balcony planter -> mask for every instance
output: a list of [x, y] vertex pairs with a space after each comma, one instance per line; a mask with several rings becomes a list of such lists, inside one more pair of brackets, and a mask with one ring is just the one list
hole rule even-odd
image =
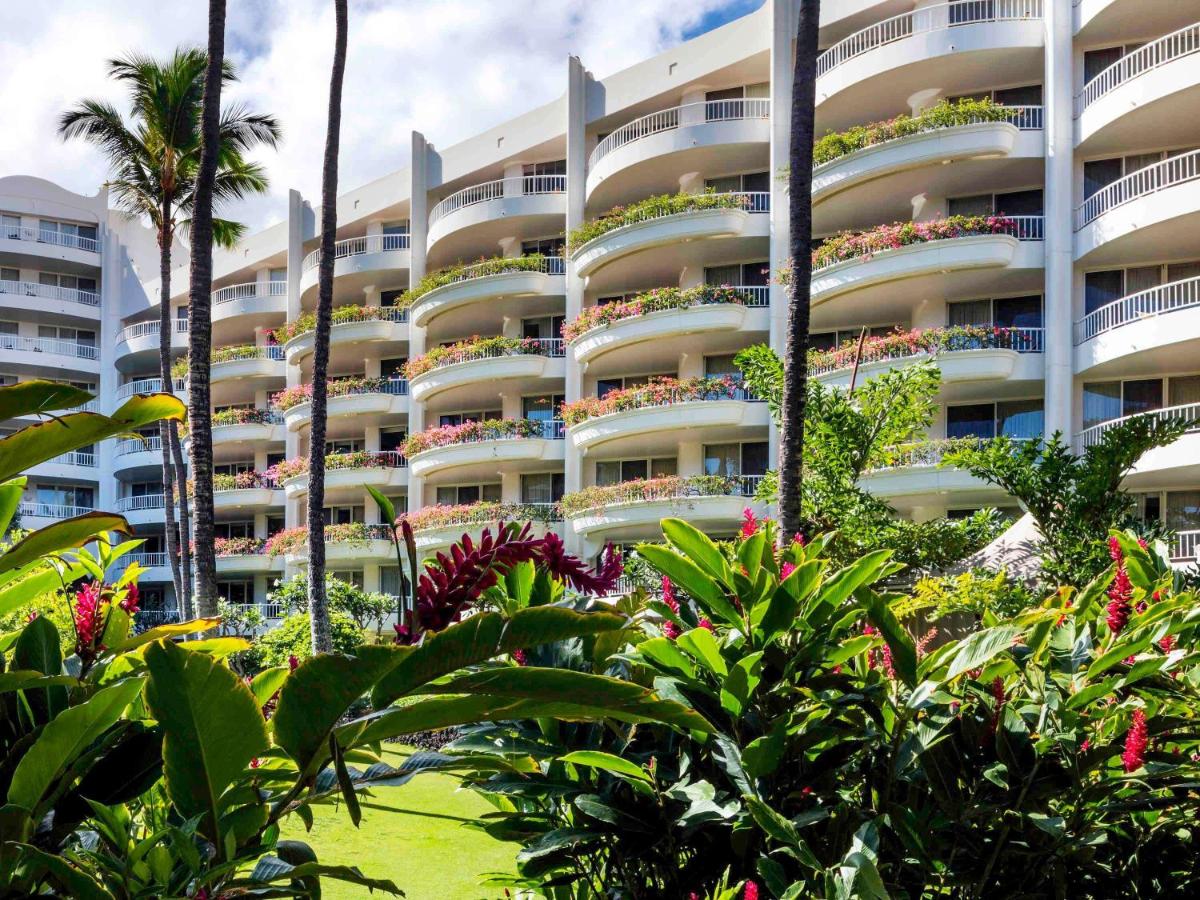
[[631, 481], [604, 487], [592, 487], [564, 496], [561, 504], [564, 516], [576, 534], [588, 536], [624, 529], [635, 530], [656, 527], [662, 517], [679, 516], [706, 529], [736, 528], [746, 508], [754, 505], [753, 497], [761, 476], [669, 476], [661, 478]]
[[414, 324], [424, 327], [441, 314], [492, 298], [549, 295], [566, 291], [560, 276], [565, 272], [562, 257], [545, 257], [538, 254], [525, 257], [487, 259], [468, 266], [461, 265], [450, 267], [428, 275], [398, 300], [400, 304], [409, 306]]
[[494, 464], [561, 459], [563, 430], [561, 421], [522, 420], [489, 420], [430, 429], [409, 437], [405, 445], [405, 453], [411, 457], [413, 473], [420, 477], [451, 468], [484, 463]]
[[[360, 451], [351, 453], [331, 454], [326, 456], [325, 488], [329, 490], [356, 488], [368, 485], [381, 488], [407, 484], [407, 460], [402, 454], [392, 451]], [[278, 481], [283, 488], [288, 499], [294, 499], [307, 494], [309, 478], [308, 467], [309, 461], [307, 457], [283, 461], [268, 469], [268, 476]]]
[[[346, 305], [333, 310], [330, 340], [331, 346], [361, 343], [407, 341], [408, 310], [394, 307]], [[288, 363], [295, 365], [314, 350], [315, 334], [315, 313], [306, 313], [297, 320], [275, 330], [273, 337], [281, 343]]]
[[437, 348], [422, 356], [409, 360], [405, 367], [405, 373], [410, 380], [413, 399], [426, 400], [438, 393], [480, 381], [563, 378], [563, 340], [530, 338], [521, 339], [501, 337], [483, 338], [474, 337], [451, 346]]
[[[399, 414], [407, 410], [408, 383], [402, 379], [370, 378], [346, 378], [328, 382], [328, 402], [327, 411], [329, 416]], [[307, 423], [311, 415], [312, 384], [307, 384], [289, 388], [272, 396], [272, 406], [282, 414], [284, 423], [289, 431], [298, 431]]]

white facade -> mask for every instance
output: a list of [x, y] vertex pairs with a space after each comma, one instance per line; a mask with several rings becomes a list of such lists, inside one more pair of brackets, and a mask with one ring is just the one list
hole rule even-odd
[[[445, 150], [413, 133], [413, 164], [339, 197], [334, 306], [386, 307], [427, 274], [456, 263], [542, 252], [557, 258], [519, 271], [471, 270], [420, 297], [410, 309], [369, 310], [334, 326], [330, 374], [363, 379], [330, 403], [329, 452], [369, 454], [327, 478], [331, 522], [376, 523], [379, 514], [362, 486], [376, 485], [409, 512], [483, 498], [545, 506], [550, 523], [581, 554], [652, 536], [662, 515], [683, 514], [719, 535], [734, 531], [761, 472], [776, 462], [777, 438], [764, 406], [741, 393], [602, 413], [566, 428], [558, 422], [557, 406], [656, 375], [684, 378], [727, 372], [732, 353], [758, 342], [782, 343], [787, 294], [773, 277], [788, 258], [786, 193], [794, 8], [769, 0], [760, 10], [607, 79], [592, 79], [584, 60], [568, 59], [561, 98]], [[920, 111], [945, 98], [986, 95], [1022, 111], [1011, 123], [984, 122], [928, 131], [862, 149], [816, 167], [814, 220], [818, 235], [967, 212], [1011, 215], [1012, 233], [940, 240], [838, 263], [814, 274], [812, 332], [825, 344], [869, 328], [929, 329], [970, 322], [1012, 329], [1008, 344], [945, 354], [943, 401], [926, 445], [903, 449], [896, 466], [867, 479], [904, 514], [920, 518], [1012, 501], [961, 473], [934, 468], [946, 437], [1063, 432], [1081, 449], [1123, 414], [1192, 415], [1200, 410], [1200, 150], [1200, 130], [1191, 114], [1200, 84], [1200, 0], [845, 0], [825, 3], [817, 93], [818, 134]], [[312, 333], [268, 337], [315, 307], [319, 214], [293, 191], [287, 220], [215, 258], [214, 303], [214, 403], [232, 422], [215, 429], [215, 456], [226, 474], [308, 456], [308, 403], [272, 400], [311, 377]], [[97, 354], [53, 363], [89, 375], [106, 399], [154, 387], [158, 285], [152, 254], [134, 288], [102, 198], [74, 198], [30, 178], [0, 180], [0, 210], [28, 229], [40, 215], [99, 226], [102, 251], [0, 239], [0, 266], [17, 265], [20, 283], [39, 282], [43, 255], [50, 272], [93, 273], [101, 303], [31, 304], [21, 291], [0, 290], [4, 317], [20, 324], [0, 358], [16, 374], [40, 372], [23, 340], [46, 322], [95, 327]], [[1190, 436], [1144, 460], [1128, 486], [1144, 494], [1145, 511], [1183, 532], [1177, 555], [1193, 556], [1200, 522], [1200, 458]], [[82, 479], [149, 533], [161, 532], [161, 509], [154, 506], [157, 452], [129, 443], [99, 448], [93, 468], [46, 471], [48, 484]], [[229, 537], [255, 541], [304, 522], [307, 478], [296, 474], [218, 493], [218, 516]], [[557, 330], [603, 300], [707, 283], [734, 285], [742, 300], [631, 316], [562, 341]], [[560, 236], [614, 208], [656, 194], [705, 191], [742, 194], [740, 208], [700, 209], [631, 223], [564, 252]], [[479, 417], [547, 420], [536, 435], [431, 446], [405, 460], [396, 452], [404, 435]], [[269, 580], [303, 564], [300, 556], [222, 555], [218, 570], [233, 600], [262, 601]], [[329, 543], [330, 570], [355, 574], [368, 588], [391, 588], [394, 562], [384, 540]], [[541, 339], [537, 352], [468, 352], [403, 381], [401, 363], [472, 336]], [[176, 346], [186, 350], [186, 266], [172, 275]], [[471, 516], [418, 530], [422, 550], [434, 550], [460, 535]], [[724, 488], [666, 481], [655, 491], [619, 485], [633, 478], [724, 475]], [[571, 502], [566, 518], [548, 511], [564, 493]], [[845, 384], [846, 372], [833, 368], [816, 376]], [[150, 577], [169, 580], [160, 555]], [[860, 377], [905, 359], [866, 366]]]

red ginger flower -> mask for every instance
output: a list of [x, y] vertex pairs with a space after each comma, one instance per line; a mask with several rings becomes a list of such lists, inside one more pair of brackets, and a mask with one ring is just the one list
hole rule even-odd
[[1119, 541], [1115, 536], [1110, 536], [1107, 541], [1108, 545], [1109, 555], [1113, 561], [1119, 563], [1123, 561], [1123, 552], [1121, 549]]
[[103, 626], [103, 618], [101, 612], [101, 586], [99, 582], [91, 581], [81, 587], [76, 595], [74, 619], [77, 636], [76, 652], [82, 658], [90, 661], [95, 658], [96, 643], [100, 637]]
[[1175, 649], [1177, 642], [1176, 635], [1165, 635], [1159, 642], [1159, 646], [1164, 653], [1170, 653]]
[[796, 567], [794, 564], [788, 561], [784, 561], [781, 566], [781, 580], [785, 579], [791, 575], [795, 571]]
[[805, 536], [800, 532], [796, 532], [791, 539], [791, 543], [802, 547], [806, 546], [807, 542]]
[[1134, 711], [1132, 724], [1127, 734], [1122, 759], [1125, 772], [1130, 774], [1143, 766], [1148, 745], [1148, 734], [1145, 715], [1141, 709]]
[[740, 532], [740, 536], [744, 539], [752, 536], [758, 532], [759, 528], [759, 523], [750, 507], [746, 507], [743, 511], [743, 520]]
[[700, 617], [697, 627], [707, 630], [711, 633], [715, 633], [715, 629], [712, 622], [706, 617]]
[[120, 608], [131, 616], [135, 615], [139, 610], [140, 592], [137, 583], [135, 582], [128, 586], [125, 597], [120, 602]]
[[990, 722], [981, 739], [981, 746], [986, 746], [993, 738], [997, 730], [1003, 714], [1003, 709], [1007, 699], [1002, 678], [997, 675], [992, 684], [992, 696], [995, 704]]
[[682, 632], [678, 625], [671, 621], [668, 620], [664, 622], [662, 630], [663, 635], [670, 640], [674, 641], [680, 636]]
[[680, 610], [680, 606], [676, 597], [672, 582], [667, 576], [663, 576], [661, 582], [662, 596], [664, 604], [670, 608], [674, 613], [678, 614]]
[[743, 900], [759, 900], [759, 889], [757, 884], [752, 880], [748, 880], [745, 885], [743, 892]]
[[294, 672], [299, 667], [300, 663], [298, 657], [294, 654], [289, 654], [288, 661], [289, 671]]
[[1127, 625], [1132, 612], [1133, 587], [1124, 564], [1124, 558], [1119, 543], [1115, 537], [1109, 537], [1109, 552], [1116, 565], [1116, 573], [1107, 593], [1110, 602], [1108, 603], [1106, 620], [1109, 630], [1118, 635]]
[[523, 667], [528, 665], [527, 657], [523, 649], [514, 649], [510, 655], [514, 663], [519, 667]]

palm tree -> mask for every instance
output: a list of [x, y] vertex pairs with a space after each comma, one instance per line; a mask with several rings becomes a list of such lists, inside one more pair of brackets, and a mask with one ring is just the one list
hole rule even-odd
[[[195, 178], [199, 149], [198, 125], [207, 55], [202, 49], [180, 48], [166, 61], [135, 54], [108, 62], [110, 77], [127, 84], [131, 105], [131, 120], [128, 124], [111, 104], [87, 99], [61, 117], [58, 133], [65, 139], [80, 137], [98, 146], [108, 158], [111, 175], [108, 185], [112, 200], [127, 216], [149, 220], [157, 233], [160, 256], [160, 325], [159, 370], [164, 392], [172, 382], [170, 354], [172, 331], [170, 312], [172, 253], [176, 234], [188, 230], [195, 200]], [[177, 423], [160, 423], [167, 549], [181, 611], [190, 616], [191, 563], [188, 536], [190, 532], [185, 472]], [[222, 160], [217, 193], [225, 201], [265, 191], [268, 183], [260, 167], [245, 162], [244, 153], [260, 143], [276, 145], [280, 131], [273, 117], [251, 114], [236, 108], [222, 118]], [[237, 223], [219, 220], [213, 224], [217, 241], [231, 247], [244, 229]], [[174, 498], [178, 496], [180, 533], [175, 530]], [[232, 65], [222, 67], [225, 81], [236, 79]]]
[[347, 39], [347, 0], [334, 0], [336, 26], [334, 55], [331, 73], [326, 139], [322, 178], [321, 232], [312, 388], [312, 407], [310, 439], [307, 530], [308, 534], [308, 593], [313, 653], [327, 653], [333, 650], [325, 582], [325, 555], [323, 514], [327, 409], [327, 384], [334, 276], [334, 246], [337, 223], [336, 211], [341, 110]]
[[789, 167], [789, 205], [791, 266], [784, 366], [784, 379], [779, 466], [779, 515], [782, 535], [791, 535], [801, 530], [802, 461], [811, 304], [812, 170], [815, 127], [815, 90], [820, 11], [820, 0], [801, 0], [795, 48], [791, 113]]

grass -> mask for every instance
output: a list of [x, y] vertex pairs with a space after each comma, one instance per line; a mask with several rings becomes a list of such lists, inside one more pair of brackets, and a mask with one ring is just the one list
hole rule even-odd
[[[491, 900], [503, 897], [503, 889], [479, 887], [482, 873], [515, 871], [514, 859], [519, 846], [498, 841], [465, 825], [493, 808], [472, 792], [456, 790], [456, 780], [444, 775], [420, 775], [400, 787], [374, 788], [372, 797], [363, 797], [361, 826], [355, 830], [342, 806], [315, 807], [316, 818], [311, 832], [306, 834], [298, 819], [284, 836], [309, 842], [322, 862], [355, 865], [368, 877], [390, 878], [412, 900]], [[322, 883], [322, 896], [328, 900], [387, 896], [325, 878]], [[396, 766], [411, 750], [386, 748], [383, 755], [386, 761]]]

